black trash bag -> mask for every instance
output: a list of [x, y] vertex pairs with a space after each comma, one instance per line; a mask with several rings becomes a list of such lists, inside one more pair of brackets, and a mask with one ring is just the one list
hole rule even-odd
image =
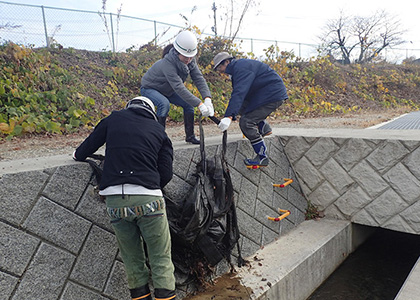
[[226, 130], [223, 134], [222, 152], [216, 153], [213, 158], [207, 159], [205, 153], [203, 128], [200, 120], [200, 141], [201, 161], [197, 164], [196, 181], [193, 187], [187, 194], [184, 199], [176, 200], [166, 197], [167, 213], [172, 239], [172, 259], [177, 271], [182, 273], [186, 276], [191, 275], [200, 281], [204, 278], [197, 278], [211, 273], [211, 268], [225, 258], [232, 268], [231, 253], [236, 244], [238, 251], [238, 265], [242, 266], [243, 262], [238, 241], [240, 236], [237, 223], [235, 204], [233, 200], [233, 187], [225, 156], [227, 137]]
[[102, 177], [104, 161], [106, 157], [100, 154], [93, 154], [87, 157], [89, 158], [84, 161], [88, 163], [89, 163], [92, 169], [92, 174], [89, 182], [93, 187], [98, 199], [102, 202], [106, 202], [104, 197], [99, 195], [99, 185]]

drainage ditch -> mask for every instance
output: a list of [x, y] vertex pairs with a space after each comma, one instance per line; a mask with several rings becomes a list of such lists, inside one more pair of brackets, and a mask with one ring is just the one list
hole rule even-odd
[[420, 255], [420, 236], [383, 229], [377, 229], [373, 235], [368, 239], [345, 260], [336, 270], [307, 300], [323, 300], [327, 299], [342, 300], [393, 300], [396, 296]]

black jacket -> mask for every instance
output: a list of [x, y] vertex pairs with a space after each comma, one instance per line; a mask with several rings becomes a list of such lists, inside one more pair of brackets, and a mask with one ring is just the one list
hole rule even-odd
[[113, 112], [107, 117], [100, 121], [94, 130], [75, 151], [75, 158], [79, 161], [83, 161], [90, 155], [96, 152], [100, 147], [106, 143], [105, 160], [102, 177], [99, 188], [102, 190], [109, 186], [129, 183], [143, 186], [150, 189], [162, 189], [172, 178], [173, 148], [170, 140], [165, 132], [164, 127], [155, 120], [151, 113], [145, 110], [137, 108], [131, 108]]

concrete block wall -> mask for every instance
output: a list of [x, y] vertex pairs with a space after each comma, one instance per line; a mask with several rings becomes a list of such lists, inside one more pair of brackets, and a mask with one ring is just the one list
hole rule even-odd
[[349, 220], [354, 223], [415, 234], [420, 234], [420, 141], [405, 139], [355, 138], [347, 138], [323, 136], [285, 136], [283, 139], [286, 151], [297, 174], [303, 190], [309, 201], [328, 217], [345, 220]]
[[[104, 204], [99, 201], [90, 182], [92, 173], [89, 164], [66, 161], [65, 164], [45, 169], [18, 172], [2, 173], [0, 180], [0, 300], [34, 299], [69, 300], [75, 299], [104, 300], [129, 299], [124, 270], [113, 233], [104, 210]], [[271, 242], [304, 221], [307, 203], [278, 136], [267, 139], [271, 161], [269, 168], [248, 171], [243, 164], [243, 158], [253, 156], [253, 152], [248, 141], [240, 140], [228, 144], [227, 158], [234, 185], [243, 256], [250, 256], [263, 246]], [[175, 150], [174, 177], [164, 191], [171, 197], [183, 197], [189, 190], [194, 182], [195, 167], [200, 158], [198, 147], [189, 147]], [[266, 216], [278, 216], [277, 208], [287, 209], [291, 211], [291, 215], [279, 223], [267, 220]], [[283, 178], [294, 178], [294, 183], [285, 188], [273, 188], [272, 183], [283, 183]], [[205, 148], [209, 156], [220, 150], [220, 146], [214, 145]], [[191, 287], [184, 287], [178, 290], [178, 294], [181, 299]], [[226, 264], [221, 263], [218, 267], [217, 273], [222, 273], [227, 270]]]

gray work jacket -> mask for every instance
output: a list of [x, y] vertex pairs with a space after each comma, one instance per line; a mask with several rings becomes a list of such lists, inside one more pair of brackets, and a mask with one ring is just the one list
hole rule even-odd
[[141, 87], [157, 90], [164, 96], [169, 97], [175, 93], [181, 97], [185, 101], [194, 107], [198, 106], [201, 102], [199, 98], [195, 96], [185, 87], [184, 83], [190, 74], [194, 84], [199, 91], [203, 99], [207, 97], [211, 97], [211, 93], [203, 76], [197, 65], [195, 58], [187, 65], [183, 63], [179, 60], [178, 55], [173, 47], [166, 56], [155, 63], [153, 65], [142, 78], [141, 83]]

